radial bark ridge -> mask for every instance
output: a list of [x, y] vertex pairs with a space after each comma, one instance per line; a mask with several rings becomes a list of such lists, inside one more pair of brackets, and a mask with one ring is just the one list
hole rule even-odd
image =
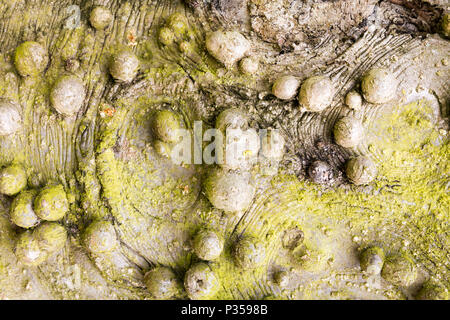
[[[156, 266], [170, 267], [180, 282], [189, 268], [200, 261], [193, 251], [193, 238], [201, 229], [215, 230], [225, 242], [222, 254], [207, 265], [221, 284], [210, 298], [243, 299], [277, 298], [281, 299], [338, 298], [400, 299], [415, 297], [432, 282], [449, 290], [448, 229], [448, 118], [449, 114], [450, 44], [441, 31], [446, 1], [365, 1], [162, 0], [94, 1], [5, 0], [0, 3], [0, 101], [13, 101], [20, 110], [22, 127], [16, 134], [0, 137], [0, 168], [19, 162], [26, 168], [28, 188], [38, 190], [47, 185], [62, 184], [71, 208], [61, 221], [70, 236], [64, 248], [37, 267], [26, 267], [14, 256], [15, 241], [22, 231], [10, 222], [8, 211], [15, 196], [0, 195], [0, 298], [142, 299], [151, 297], [143, 275]], [[280, 167], [271, 175], [262, 174], [257, 165], [251, 171], [255, 194], [247, 209], [236, 213], [225, 212], [211, 205], [203, 182], [211, 166], [187, 164], [175, 165], [155, 148], [170, 145], [153, 130], [155, 114], [165, 109], [177, 115], [185, 128], [193, 130], [195, 121], [202, 121], [203, 131], [213, 127], [219, 113], [230, 108], [237, 108], [247, 115], [250, 128], [279, 130], [287, 145]], [[272, 83], [283, 75], [293, 76], [301, 82], [315, 75], [326, 77], [333, 85], [332, 103], [319, 113], [304, 110], [296, 97], [282, 101], [272, 94]], [[257, 73], [245, 75], [238, 63], [222, 63], [209, 53], [205, 41], [213, 31], [238, 31], [251, 48], [243, 54], [257, 62]], [[346, 96], [351, 90], [364, 95], [360, 82], [372, 68], [388, 69], [398, 85], [393, 101], [374, 105], [363, 98], [360, 111], [345, 106]], [[53, 109], [50, 94], [59, 77], [70, 74], [81, 81], [87, 97], [74, 114], [64, 115]], [[49, 62], [44, 71], [35, 76], [21, 77], [14, 65], [16, 46], [26, 41], [38, 41], [49, 53]], [[362, 155], [373, 159], [379, 171], [375, 181], [363, 186], [354, 186], [344, 174], [349, 159]], [[349, 116], [359, 120], [365, 131], [363, 142], [353, 149], [337, 145], [333, 132], [337, 120]], [[235, 245], [248, 236], [264, 244], [261, 266], [247, 270], [236, 263]], [[361, 269], [360, 254], [366, 247], [380, 246], [387, 256], [383, 273], [373, 276]], [[120, 51], [139, 58], [139, 70], [130, 81], [111, 77], [111, 67]], [[107, 250], [85, 239], [88, 228], [95, 221], [104, 221], [111, 241]], [[388, 273], [398, 267], [389, 257], [398, 255], [408, 262], [412, 259], [415, 278], [406, 286], [396, 285], [399, 272]], [[109, 9], [113, 18], [107, 27], [96, 30], [89, 21], [92, 9], [99, 5]], [[320, 160], [327, 175], [326, 184], [309, 176], [309, 167]], [[189, 298], [182, 290], [173, 297]], [[287, 280], [277, 280], [282, 273]]]

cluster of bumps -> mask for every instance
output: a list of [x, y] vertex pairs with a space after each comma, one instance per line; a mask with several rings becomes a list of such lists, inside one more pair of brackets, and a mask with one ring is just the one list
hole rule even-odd
[[[60, 223], [69, 210], [69, 203], [63, 185], [50, 185], [39, 191], [27, 189], [27, 175], [25, 169], [19, 164], [11, 164], [0, 171], [0, 192], [8, 196], [15, 196], [10, 209], [10, 219], [15, 225], [26, 230], [20, 234], [17, 240], [15, 252], [18, 259], [26, 266], [37, 266], [64, 247], [68, 237], [65, 227]], [[224, 163], [222, 167], [214, 169], [206, 181], [205, 186], [208, 197], [215, 206], [226, 211], [241, 211], [248, 207], [255, 192], [255, 187], [250, 182], [249, 170], [260, 150], [260, 144], [232, 163]], [[64, 117], [75, 117], [82, 107], [86, 97], [86, 91], [82, 80], [72, 72], [77, 69], [75, 62], [65, 65], [68, 72], [57, 79], [51, 90], [49, 99], [54, 110]], [[92, 256], [108, 255], [119, 249], [119, 241], [113, 224], [109, 221], [94, 221], [84, 230], [81, 241]], [[23, 77], [37, 77], [44, 72], [49, 63], [49, 54], [39, 42], [27, 41], [18, 46], [15, 52], [14, 61], [18, 73]], [[219, 288], [219, 281], [207, 263], [200, 262], [191, 267], [185, 274], [184, 287], [189, 297], [193, 299], [203, 299], [214, 296]], [[184, 126], [182, 119], [178, 114], [170, 110], [158, 111], [153, 120], [153, 130], [155, 134], [154, 148], [159, 154], [169, 157], [170, 149], [177, 140], [176, 131]], [[180, 291], [181, 287], [177, 277], [171, 269], [164, 267], [158, 267], [145, 274], [145, 281], [150, 292], [155, 298], [166, 299], [177, 295]], [[250, 236], [244, 236], [234, 245], [234, 255], [236, 264], [244, 268], [255, 268], [263, 263], [265, 256], [265, 247], [261, 242]], [[139, 70], [139, 60], [130, 50], [121, 50], [113, 56], [109, 68], [110, 74], [115, 81], [129, 83], [135, 78]], [[223, 252], [224, 241], [215, 231], [203, 230], [198, 233], [193, 241], [194, 251], [199, 258], [205, 261], [216, 260]], [[16, 134], [23, 127], [19, 106], [11, 101], [1, 100], [0, 109], [0, 135], [5, 136]], [[221, 113], [217, 119], [216, 127], [225, 132], [228, 127], [244, 129], [248, 129], [248, 118], [239, 109], [231, 108]], [[185, 18], [178, 13], [169, 18], [167, 27], [161, 28], [159, 39], [165, 45], [169, 45], [186, 30]], [[267, 159], [279, 159], [283, 156], [284, 140], [282, 136], [273, 131], [268, 134], [262, 145], [261, 154]], [[107, 28], [112, 21], [112, 15], [109, 10], [103, 7], [95, 7], [91, 13], [90, 22], [94, 28], [101, 31]], [[258, 65], [251, 59], [243, 59], [241, 65], [243, 70], [253, 72]], [[225, 35], [233, 37], [237, 35], [243, 43], [244, 47], [249, 46], [247, 41], [240, 33], [233, 32]], [[208, 43], [214, 42], [213, 37], [221, 37], [221, 33], [215, 33]], [[180, 48], [186, 47], [186, 43], [180, 42]], [[242, 138], [246, 139], [244, 131]]]
[[[12, 164], [0, 170], [0, 193], [15, 197], [10, 208], [10, 220], [19, 227], [27, 230], [20, 234], [16, 246], [16, 255], [26, 265], [35, 267], [63, 248], [67, 240], [67, 230], [58, 221], [62, 220], [69, 210], [69, 201], [62, 185], [50, 185], [39, 191], [27, 189], [27, 173], [20, 164]], [[207, 197], [216, 208], [231, 212], [247, 210], [256, 191], [249, 170], [258, 154], [268, 161], [278, 161], [283, 157], [285, 140], [277, 131], [269, 131], [267, 138], [232, 163], [225, 162], [209, 172], [204, 182], [204, 190]], [[195, 263], [184, 275], [184, 288], [190, 299], [205, 299], [213, 297], [219, 289], [220, 281], [207, 263], [220, 257], [224, 247], [224, 239], [215, 231], [204, 229], [197, 233], [193, 240], [193, 249], [197, 257], [205, 262]], [[330, 106], [335, 93], [333, 83], [327, 76], [319, 75], [308, 78], [301, 83], [298, 78], [290, 75], [276, 79], [271, 91], [278, 99], [291, 100], [297, 96], [302, 110], [312, 112], [321, 112]], [[215, 31], [206, 37], [206, 47], [209, 53], [229, 69], [238, 61], [241, 71], [246, 74], [255, 74], [258, 69], [258, 61], [248, 55], [252, 45], [243, 35], [235, 31]], [[380, 273], [385, 279], [398, 286], [407, 286], [415, 279], [417, 271], [409, 256], [396, 256], [385, 259], [383, 250], [377, 247], [365, 249], [361, 256], [361, 269], [371, 274]], [[387, 103], [394, 98], [398, 84], [392, 73], [384, 69], [372, 69], [365, 74], [361, 82], [362, 95], [355, 90], [350, 91], [345, 98], [346, 105], [355, 111], [360, 111], [364, 99], [370, 103], [377, 104]], [[82, 107], [86, 96], [83, 81], [69, 72], [56, 80], [49, 97], [53, 108], [62, 116], [69, 117], [76, 115]], [[83, 244], [92, 255], [106, 255], [118, 249], [119, 243], [113, 224], [108, 221], [94, 221], [85, 230], [82, 237]], [[49, 62], [48, 53], [41, 44], [31, 41], [23, 42], [15, 51], [14, 61], [18, 73], [23, 77], [36, 77], [45, 70]], [[155, 134], [154, 148], [159, 154], [169, 157], [171, 146], [176, 142], [176, 131], [184, 126], [181, 117], [170, 109], [156, 112], [152, 128]], [[150, 293], [157, 299], [166, 299], [178, 296], [183, 287], [177, 275], [169, 268], [161, 266], [147, 272], [144, 279]], [[265, 262], [265, 245], [251, 235], [244, 235], [233, 246], [233, 258], [237, 266], [246, 269], [256, 268]], [[348, 116], [337, 120], [333, 130], [336, 143], [346, 148], [356, 148], [364, 135], [362, 125], [358, 117]], [[129, 83], [135, 78], [139, 70], [139, 60], [130, 50], [122, 50], [114, 55], [108, 70], [115, 81]], [[182, 39], [187, 29], [185, 17], [174, 13], [159, 32], [159, 42], [166, 47], [176, 42], [183, 53], [189, 51], [190, 44]], [[370, 183], [376, 176], [376, 167], [368, 157], [359, 156], [348, 161], [346, 165], [347, 178], [357, 185]], [[22, 118], [16, 103], [1, 99], [0, 104], [0, 136], [11, 135], [20, 130]], [[223, 131], [229, 128], [248, 129], [248, 117], [236, 107], [222, 112], [216, 119], [216, 128]], [[98, 32], [107, 29], [114, 17], [107, 8], [97, 7], [91, 11], [90, 23]], [[431, 298], [436, 294], [448, 294], [430, 284], [424, 286], [418, 297]], [[323, 163], [317, 162], [310, 168], [310, 176], [323, 169]], [[279, 283], [284, 282], [286, 274], [278, 274]]]
[[[10, 209], [10, 218], [13, 224], [26, 230], [20, 233], [16, 242], [15, 251], [16, 256], [26, 266], [36, 266], [44, 262], [52, 255], [58, 252], [64, 247], [68, 237], [67, 231], [61, 222], [69, 210], [69, 202], [63, 186], [50, 184], [40, 190], [27, 189], [27, 172], [20, 163], [13, 163], [0, 170], [0, 193], [10, 197], [14, 197]], [[83, 105], [86, 95], [85, 89], [82, 79], [71, 72], [77, 69], [76, 61], [66, 65], [67, 72], [55, 81], [50, 93], [49, 100], [54, 110], [64, 117], [73, 117], [79, 112]], [[47, 51], [40, 43], [33, 41], [25, 41], [17, 47], [14, 54], [14, 64], [19, 75], [25, 78], [33, 78], [38, 77], [45, 71], [49, 64], [49, 56]], [[16, 102], [2, 98], [0, 98], [0, 136], [11, 136], [20, 132], [23, 127], [23, 119], [20, 112], [21, 108]], [[129, 82], [136, 76], [139, 64], [138, 58], [129, 51], [120, 51], [114, 58], [110, 65], [110, 74], [116, 81]], [[109, 10], [103, 7], [97, 7], [92, 11], [90, 21], [92, 26], [99, 30], [105, 29], [112, 22], [112, 15]]]
[[0, 170], [0, 193], [9, 196], [14, 197], [10, 209], [10, 220], [17, 226], [26, 230], [21, 232], [16, 243], [15, 252], [16, 256], [24, 265], [31, 266], [37, 266], [46, 260], [55, 253], [60, 251], [65, 245], [68, 236], [65, 227], [57, 222], [64, 218], [69, 209], [69, 203], [64, 188], [60, 185], [50, 185], [39, 190], [31, 189], [27, 189], [27, 175], [25, 170], [20, 164], [12, 164]]
[[[302, 110], [310, 112], [322, 112], [329, 107], [335, 94], [335, 90], [332, 82], [329, 77], [321, 75], [309, 77], [301, 83], [297, 77], [289, 75], [278, 78], [274, 83], [272, 87], [272, 93], [278, 98], [284, 100], [290, 100], [298, 95], [298, 100]], [[364, 99], [370, 103], [375, 104], [382, 104], [391, 101], [395, 96], [398, 84], [396, 79], [392, 73], [388, 70], [379, 68], [373, 68], [364, 75], [361, 82], [361, 89]], [[342, 147], [356, 149], [362, 141], [364, 137], [364, 130], [360, 118], [353, 115], [349, 115], [339, 119], [334, 125], [333, 132], [335, 142]], [[357, 185], [362, 185], [370, 183], [376, 176], [377, 172], [375, 164], [369, 157], [361, 155], [351, 159], [346, 164], [346, 174], [349, 180]], [[315, 161], [309, 169], [309, 174], [312, 180], [319, 183], [325, 183], [329, 181], [323, 174], [332, 171], [328, 164], [322, 161]], [[351, 90], [345, 97], [345, 104], [355, 112], [359, 112], [362, 107], [363, 99], [360, 93], [355, 90]]]

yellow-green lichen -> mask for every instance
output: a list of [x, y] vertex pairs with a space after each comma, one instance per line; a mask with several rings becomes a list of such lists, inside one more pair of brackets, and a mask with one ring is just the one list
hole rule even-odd
[[36, 197], [34, 201], [34, 209], [37, 216], [44, 220], [51, 221], [56, 221], [62, 219], [66, 214], [69, 210], [69, 204], [66, 193], [62, 185], [52, 185], [46, 187], [42, 189]]

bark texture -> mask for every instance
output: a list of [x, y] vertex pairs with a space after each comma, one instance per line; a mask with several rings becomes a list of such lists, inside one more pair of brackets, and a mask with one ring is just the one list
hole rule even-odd
[[[450, 42], [439, 35], [439, 21], [445, 9], [441, 2], [353, 0], [349, 1], [171, 0], [98, 1], [86, 0], [5, 0], [0, 2], [0, 97], [20, 103], [24, 126], [22, 133], [9, 137], [0, 137], [0, 167], [17, 160], [27, 167], [30, 188], [40, 188], [52, 182], [61, 183], [69, 194], [71, 212], [62, 222], [69, 232], [69, 240], [63, 250], [38, 267], [26, 269], [14, 256], [14, 243], [20, 230], [10, 222], [8, 213], [12, 198], [0, 195], [0, 298], [85, 299], [137, 299], [152, 298], [144, 286], [143, 276], [150, 268], [161, 265], [172, 268], [180, 279], [197, 260], [192, 250], [192, 237], [200, 228], [209, 227], [219, 230], [226, 240], [224, 257], [210, 264], [221, 282], [217, 298], [260, 299], [270, 296], [296, 299], [319, 298], [353, 298], [396, 299], [413, 297], [426, 281], [432, 279], [449, 290], [449, 265], [448, 196], [407, 206], [413, 197], [400, 189], [407, 184], [383, 175], [373, 187], [352, 188], [343, 174], [345, 161], [357, 154], [375, 154], [371, 146], [378, 145], [376, 134], [384, 115], [391, 113], [393, 106], [402, 106], [421, 99], [427, 101], [429, 108], [425, 116], [440, 134], [442, 150], [447, 147], [449, 106]], [[192, 128], [195, 120], [203, 120], [205, 126], [212, 126], [219, 111], [235, 106], [249, 114], [252, 127], [280, 129], [288, 144], [282, 164], [282, 175], [272, 178], [258, 176], [256, 196], [249, 209], [238, 215], [225, 214], [210, 205], [202, 190], [202, 180], [207, 166], [177, 166], [157, 156], [152, 146], [151, 117], [154, 111], [169, 108], [181, 114], [188, 128]], [[394, 73], [399, 85], [394, 103], [375, 106], [364, 101], [360, 117], [368, 130], [368, 142], [356, 150], [343, 149], [333, 141], [333, 126], [340, 117], [354, 113], [344, 105], [345, 94], [359, 86], [362, 75], [372, 67], [387, 67]], [[396, 288], [380, 278], [367, 278], [359, 268], [359, 250], [378, 242], [389, 252], [410, 251], [420, 272], [414, 284], [407, 288]], [[336, 88], [331, 106], [321, 113], [302, 112], [296, 100], [280, 101], [271, 94], [271, 84], [281, 75], [293, 75], [302, 80], [317, 74], [329, 76]], [[240, 31], [253, 45], [248, 55], [258, 59], [260, 68], [256, 76], [243, 76], [236, 66], [228, 70], [208, 54], [204, 45], [207, 33], [220, 29]], [[82, 79], [86, 89], [86, 98], [80, 111], [72, 117], [63, 117], [50, 107], [49, 90], [59, 76], [72, 72]], [[21, 78], [13, 66], [13, 51], [22, 41], [39, 41], [49, 52], [50, 62], [44, 73], [38, 78]], [[90, 255], [80, 241], [82, 233], [90, 222], [99, 219], [112, 221], [121, 247], [108, 255]], [[265, 266], [248, 272], [237, 268], [230, 257], [235, 240], [248, 233], [266, 243]], [[107, 71], [113, 53], [125, 48], [132, 51], [142, 60], [139, 75], [130, 83], [115, 83]], [[187, 18], [189, 37], [164, 47], [158, 40], [158, 33], [175, 11]], [[308, 167], [316, 160], [326, 161], [333, 169], [332, 184], [321, 187], [307, 179]], [[103, 31], [97, 31], [89, 25], [89, 15], [95, 4], [109, 7], [114, 17], [112, 24]], [[428, 184], [448, 185], [448, 164], [443, 163]], [[273, 281], [273, 275], [284, 270], [293, 271], [284, 291]], [[286, 239], [307, 239], [303, 246], [282, 245]], [[400, 203], [394, 210], [387, 202], [376, 206], [376, 201]], [[355, 191], [354, 204], [344, 196]], [[189, 43], [191, 50], [183, 50], [182, 41]], [[413, 211], [428, 205], [429, 211]], [[176, 298], [187, 298], [184, 292]]]

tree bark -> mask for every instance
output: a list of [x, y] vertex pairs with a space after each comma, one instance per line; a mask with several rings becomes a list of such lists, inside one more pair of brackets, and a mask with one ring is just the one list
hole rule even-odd
[[[344, 104], [345, 94], [356, 88], [365, 72], [374, 67], [388, 67], [400, 83], [395, 103], [377, 106], [365, 102], [361, 116], [366, 127], [377, 126], [382, 115], [393, 107], [425, 98], [431, 107], [430, 116], [436, 130], [448, 132], [449, 98], [449, 42], [439, 35], [439, 22], [444, 11], [439, 1], [379, 1], [371, 0], [333, 1], [191, 0], [181, 1], [5, 0], [0, 3], [0, 96], [20, 104], [25, 126], [22, 132], [12, 137], [0, 137], [0, 167], [18, 160], [28, 168], [30, 188], [40, 188], [50, 183], [60, 182], [70, 195], [71, 211], [62, 223], [71, 234], [65, 248], [37, 268], [24, 267], [14, 255], [14, 242], [21, 230], [10, 223], [8, 211], [13, 197], [0, 196], [0, 298], [9, 299], [136, 299], [151, 298], [143, 281], [144, 273], [157, 264], [172, 267], [180, 278], [196, 259], [191, 247], [192, 234], [202, 225], [214, 226], [226, 236], [226, 251], [244, 233], [253, 233], [267, 245], [267, 264], [262, 268], [241, 276], [230, 259], [211, 264], [221, 279], [219, 298], [247, 299], [274, 296], [281, 298], [332, 298], [332, 292], [342, 292], [338, 297], [383, 299], [413, 297], [427, 279], [436, 279], [449, 290], [448, 243], [448, 197], [434, 204], [425, 199], [414, 207], [432, 206], [425, 214], [444, 215], [444, 219], [421, 220], [425, 211], [411, 213], [405, 203], [421, 194], [395, 193], [394, 180], [382, 180], [371, 189], [357, 189], [358, 198], [369, 194], [367, 201], [346, 202], [341, 193], [352, 192], [343, 172], [345, 161], [359, 153], [372, 153], [369, 145], [361, 150], [349, 150], [336, 144], [331, 133], [339, 117], [353, 113]], [[156, 157], [151, 144], [150, 118], [151, 112], [168, 106], [181, 114], [190, 129], [195, 120], [202, 120], [205, 126], [212, 126], [217, 115], [227, 107], [237, 107], [247, 113], [256, 128], [279, 128], [287, 141], [287, 150], [282, 163], [284, 173], [298, 180], [276, 183], [265, 177], [258, 180], [258, 191], [251, 208], [240, 216], [224, 214], [210, 205], [202, 192], [202, 179], [206, 166], [176, 166]], [[368, 292], [359, 269], [358, 250], [372, 243], [380, 243], [387, 249], [403, 250], [406, 241], [420, 269], [420, 278], [408, 289], [393, 288], [381, 280]], [[332, 104], [322, 113], [302, 112], [296, 100], [282, 101], [271, 95], [271, 85], [279, 76], [290, 74], [302, 79], [318, 74], [329, 76], [336, 88]], [[260, 69], [254, 77], [243, 77], [237, 66], [227, 69], [207, 53], [204, 42], [207, 34], [218, 29], [239, 31], [253, 44], [249, 55], [258, 58]], [[75, 60], [81, 65], [74, 73], [83, 80], [87, 93], [82, 110], [72, 117], [63, 117], [50, 107], [49, 90], [60, 75], [65, 74]], [[88, 223], [97, 219], [113, 221], [121, 246], [120, 250], [109, 256], [91, 256], [79, 240]], [[49, 52], [50, 62], [43, 75], [34, 79], [20, 77], [13, 64], [14, 50], [22, 41], [39, 41]], [[158, 42], [158, 31], [175, 11], [187, 17], [192, 52], [181, 52], [179, 44], [164, 46]], [[131, 83], [117, 83], [109, 76], [108, 67], [112, 56], [120, 47], [132, 50], [141, 60], [140, 73]], [[299, 255], [283, 248], [279, 239], [294, 226], [302, 229], [312, 245], [301, 250], [302, 256], [325, 264], [313, 269]], [[336, 173], [335, 186], [321, 189], [308, 181], [307, 169], [314, 160], [326, 161]], [[105, 31], [96, 31], [89, 25], [89, 15], [94, 5], [103, 5], [111, 10], [115, 19]], [[278, 270], [294, 269], [287, 296], [270, 279]], [[393, 202], [399, 203], [398, 218], [390, 216], [388, 204], [372, 206], [386, 189], [393, 194]], [[428, 182], [448, 185], [448, 163]], [[385, 215], [392, 225], [368, 217]], [[329, 294], [321, 295], [322, 279]], [[361, 212], [346, 215], [355, 206]], [[104, 110], [115, 110], [111, 118]]]

